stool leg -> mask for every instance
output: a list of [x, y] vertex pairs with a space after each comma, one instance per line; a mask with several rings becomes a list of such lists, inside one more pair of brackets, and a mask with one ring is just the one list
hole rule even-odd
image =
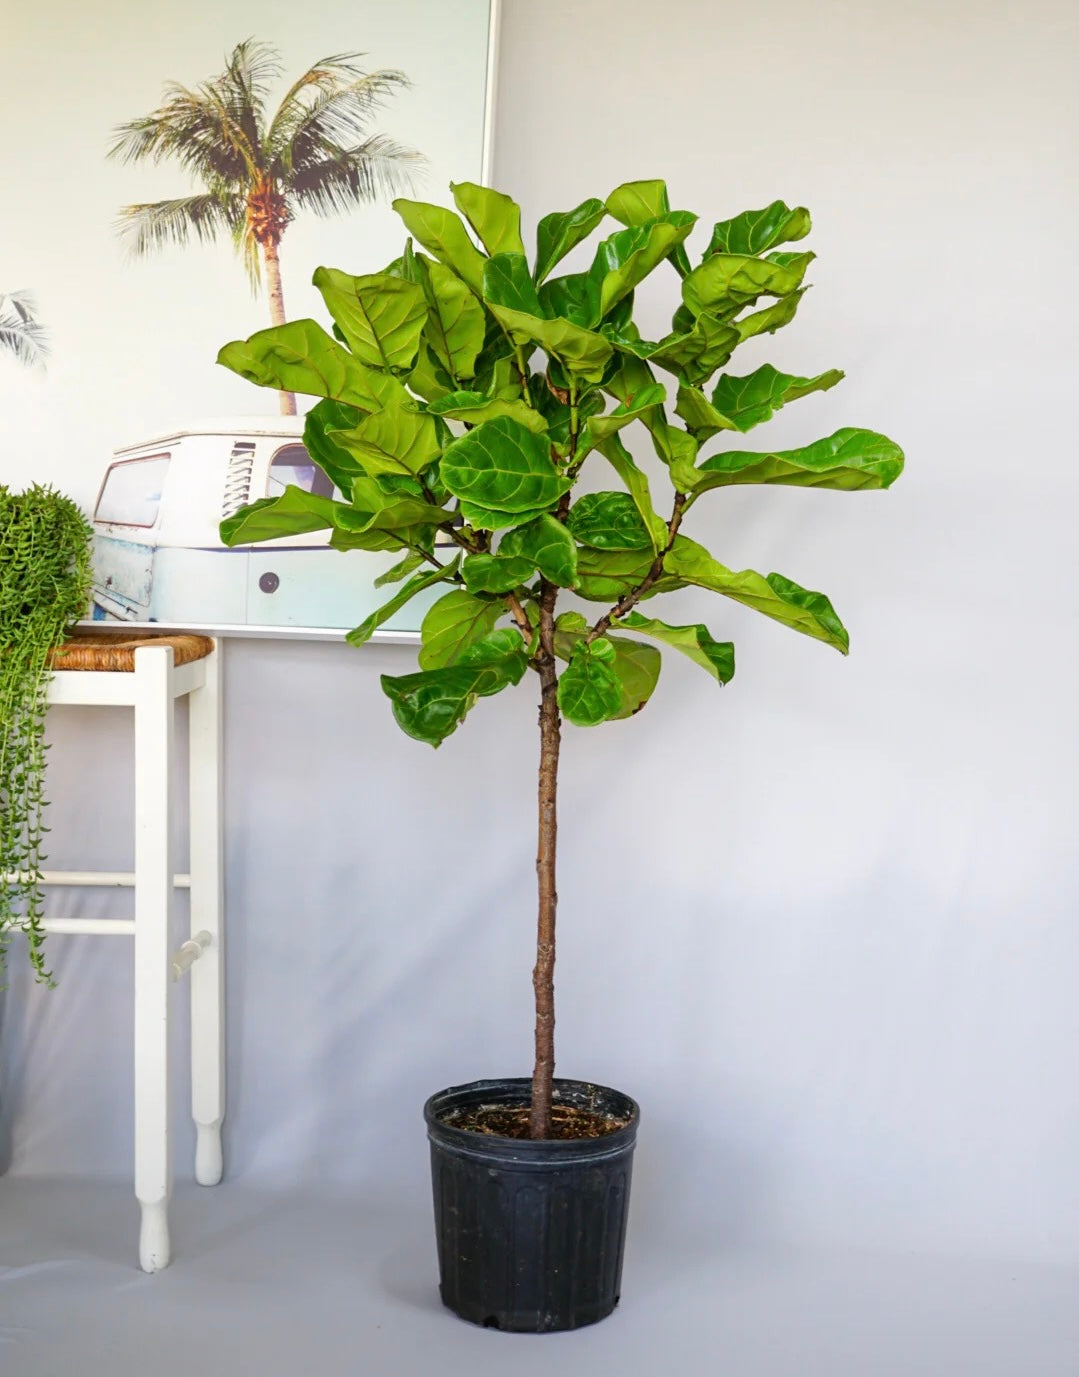
[[209, 933], [212, 941], [191, 969], [191, 1039], [192, 1112], [197, 1132], [195, 1172], [198, 1183], [213, 1186], [221, 1180], [223, 1169], [221, 1130], [225, 1107], [224, 958], [221, 796], [221, 644], [205, 662], [205, 684], [190, 695], [190, 814], [191, 936], [202, 929]]
[[151, 1273], [168, 1265], [170, 1254], [168, 1207], [171, 1190], [169, 1030], [170, 940], [174, 886], [172, 792], [174, 745], [173, 653], [171, 647], [156, 646], [136, 650], [135, 739], [135, 1191], [141, 1207], [140, 1265]]

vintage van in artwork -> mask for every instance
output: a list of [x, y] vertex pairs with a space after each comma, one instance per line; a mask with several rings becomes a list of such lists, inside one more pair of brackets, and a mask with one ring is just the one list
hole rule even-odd
[[[250, 501], [280, 494], [288, 484], [331, 497], [335, 491], [329, 478], [308, 454], [302, 443], [303, 417], [276, 416], [213, 421], [163, 433], [117, 451], [104, 476], [92, 518], [95, 532], [93, 619], [202, 627], [348, 629], [359, 623], [394, 591], [374, 587], [374, 579], [396, 562], [397, 555], [330, 549], [328, 531], [228, 549], [219, 538], [219, 523]], [[386, 631], [415, 631], [430, 604], [444, 589], [422, 594], [384, 625]]]

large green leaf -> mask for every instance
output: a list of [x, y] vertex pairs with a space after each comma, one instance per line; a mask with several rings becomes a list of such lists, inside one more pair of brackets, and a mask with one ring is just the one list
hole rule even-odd
[[392, 376], [381, 377], [369, 370], [313, 320], [302, 319], [254, 333], [247, 341], [232, 341], [219, 351], [217, 362], [255, 384], [340, 401], [369, 412], [408, 395], [405, 390]]
[[506, 513], [536, 512], [554, 504], [571, 485], [571, 480], [559, 472], [551, 460], [546, 441], [510, 417], [501, 417], [482, 424], [449, 444], [442, 455], [440, 470], [445, 485], [462, 503]]
[[789, 263], [777, 263], [744, 255], [717, 253], [708, 258], [683, 281], [682, 290], [684, 304], [695, 315], [708, 310], [732, 313], [764, 296], [785, 297], [799, 288], [809, 263], [815, 256], [811, 253], [800, 254]]
[[335, 525], [338, 510], [347, 510], [343, 504], [289, 485], [280, 496], [262, 499], [242, 508], [220, 524], [220, 537], [226, 546], [242, 545], [329, 529]]
[[703, 625], [675, 626], [656, 619], [648, 618], [637, 612], [631, 612], [619, 620], [618, 625], [650, 636], [678, 650], [703, 668], [722, 685], [728, 683], [734, 676], [734, 647], [732, 642], [717, 642]]
[[335, 525], [341, 530], [354, 532], [373, 531], [409, 532], [412, 528], [437, 526], [448, 520], [448, 512], [412, 494], [387, 494], [379, 490], [375, 481], [369, 478], [359, 478], [354, 486], [353, 506], [338, 509]]
[[487, 259], [472, 242], [462, 221], [455, 213], [442, 206], [399, 198], [391, 203], [413, 237], [430, 253], [454, 272], [478, 295], [482, 294], [483, 269]]
[[392, 598], [374, 612], [358, 626], [347, 634], [345, 639], [354, 646], [359, 646], [367, 642], [376, 630], [420, 592], [433, 585], [453, 578], [456, 574], [460, 563], [460, 556], [456, 556], [449, 565], [424, 571], [413, 575]]
[[582, 639], [574, 646], [569, 663], [558, 680], [558, 704], [566, 719], [578, 726], [593, 726], [617, 716], [622, 708], [622, 688], [615, 669], [616, 651], [610, 640], [603, 636], [590, 643]]
[[440, 447], [435, 418], [417, 410], [414, 402], [402, 405], [389, 406], [366, 417], [356, 427], [340, 429], [327, 427], [327, 435], [334, 443], [355, 456], [369, 474], [418, 474], [438, 458]]
[[[599, 550], [583, 546], [578, 549], [578, 584], [575, 592], [589, 601], [614, 602], [637, 587], [649, 572], [656, 558], [651, 550]], [[673, 590], [684, 585], [672, 571], [662, 576], [650, 589], [646, 597]]]
[[478, 598], [463, 590], [455, 589], [445, 594], [427, 611], [421, 626], [421, 647], [418, 657], [420, 668], [426, 670], [440, 668], [454, 664], [468, 648], [486, 637], [506, 610], [504, 605], [489, 599]]
[[528, 660], [520, 634], [510, 627], [495, 631], [463, 652], [455, 665], [404, 676], [381, 676], [382, 689], [390, 699], [397, 722], [408, 735], [436, 747], [456, 729], [479, 696], [490, 696], [519, 681], [526, 671]]
[[904, 455], [895, 443], [883, 435], [863, 429], [843, 428], [831, 436], [795, 450], [767, 453], [728, 451], [709, 457], [696, 469], [699, 476], [694, 492], [735, 484], [761, 483], [823, 488], [847, 491], [890, 487], [903, 469]]
[[763, 309], [752, 313], [733, 322], [741, 341], [766, 333], [773, 333], [793, 320], [799, 304], [808, 288], [802, 288]]
[[686, 423], [687, 428], [698, 440], [702, 441], [723, 430], [734, 430], [738, 429], [733, 419], [725, 415], [710, 402], [698, 388], [683, 385], [679, 386], [675, 411]]
[[841, 370], [830, 370], [811, 378], [783, 374], [768, 363], [746, 376], [740, 377], [725, 374], [718, 379], [712, 394], [713, 405], [743, 433], [766, 421], [785, 404], [808, 394], [833, 388], [845, 375]]
[[585, 272], [548, 279], [538, 288], [540, 314], [548, 318], [562, 318], [587, 329], [592, 329], [599, 323], [601, 315], [599, 282]]
[[654, 509], [647, 477], [636, 464], [623, 443], [620, 436], [616, 434], [599, 444], [598, 450], [609, 462], [625, 485], [649, 534], [653, 551], [657, 553], [667, 542], [667, 525]]
[[802, 239], [811, 229], [810, 213], [803, 207], [789, 208], [783, 201], [778, 200], [761, 210], [747, 211], [732, 219], [716, 223], [706, 254], [725, 253], [757, 255], [782, 243]]
[[578, 457], [582, 457], [601, 443], [654, 407], [663, 405], [666, 398], [666, 390], [661, 384], [653, 382], [642, 387], [608, 413], [593, 416], [584, 424], [577, 452]]
[[503, 307], [532, 316], [540, 317], [545, 315], [523, 251], [516, 253], [503, 252], [486, 261], [483, 272], [483, 296], [488, 305]]
[[605, 316], [611, 308], [654, 270], [672, 251], [683, 243], [696, 222], [696, 216], [686, 211], [666, 212], [656, 220], [630, 226], [610, 236], [599, 245], [589, 275], [599, 286], [599, 317]]
[[537, 251], [534, 278], [538, 284], [547, 277], [553, 267], [579, 243], [583, 241], [602, 220], [605, 214], [604, 203], [595, 198], [590, 198], [569, 212], [553, 213], [543, 217], [540, 221], [537, 230]]
[[428, 410], [430, 414], [461, 420], [473, 426], [501, 417], [509, 417], [536, 434], [546, 434], [547, 424], [542, 414], [521, 398], [492, 398], [481, 392], [469, 391], [455, 391], [430, 404]]
[[646, 550], [654, 553], [652, 538], [631, 495], [627, 493], [609, 491], [585, 494], [570, 509], [567, 519], [568, 530], [580, 544], [599, 550]]
[[450, 188], [456, 204], [491, 256], [505, 252], [525, 255], [525, 248], [521, 235], [519, 205], [506, 195], [471, 182], [451, 183]]
[[525, 525], [513, 529], [503, 537], [499, 547], [499, 554], [508, 559], [527, 559], [550, 582], [564, 588], [573, 588], [576, 584], [577, 548], [573, 538], [563, 523], [549, 515], [543, 515]]
[[696, 585], [731, 598], [802, 633], [831, 645], [846, 655], [850, 638], [825, 594], [805, 589], [781, 575], [773, 573], [765, 577], [752, 570], [732, 571], [715, 560], [704, 547], [684, 537], [678, 537], [673, 548], [665, 557], [664, 566], [668, 573], [685, 583]]
[[387, 273], [356, 276], [322, 266], [314, 273], [313, 284], [320, 292], [333, 319], [339, 327], [353, 355], [366, 365], [386, 369], [405, 369], [411, 366], [416, 356], [422, 330], [427, 319], [427, 303], [422, 287]]
[[499, 554], [476, 553], [466, 556], [462, 566], [462, 572], [468, 592], [475, 594], [482, 593], [501, 595], [508, 593], [530, 580], [536, 572], [535, 561], [522, 557], [508, 558]]
[[408, 577], [427, 562], [422, 552], [410, 550], [399, 562], [374, 579], [374, 587], [383, 587], [399, 582]]
[[616, 656], [614, 666], [620, 689], [620, 705], [612, 720], [624, 719], [634, 715], [645, 706], [656, 686], [662, 665], [662, 656], [656, 648], [638, 641], [621, 637], [612, 636], [608, 638], [615, 647]]
[[302, 442], [312, 459], [321, 467], [335, 485], [346, 497], [351, 498], [354, 481], [366, 472], [357, 458], [331, 439], [328, 432], [332, 429], [354, 429], [364, 418], [365, 412], [330, 399], [319, 401], [306, 415]]
[[[458, 384], [448, 372], [433, 348], [430, 339], [431, 324], [429, 318], [424, 330], [415, 362], [407, 377], [410, 390], [429, 403], [436, 401], [458, 389]], [[454, 279], [462, 290], [467, 291], [463, 284]]]
[[486, 325], [483, 307], [466, 284], [455, 274], [441, 263], [420, 258], [422, 284], [428, 306], [428, 321], [425, 334], [438, 360], [454, 379], [466, 380], [474, 377], [477, 359], [483, 347]]
[[[634, 226], [659, 217], [669, 212], [670, 208], [666, 183], [658, 178], [624, 183], [613, 191], [607, 198], [606, 206], [611, 215], [625, 225]], [[680, 275], [685, 276], [689, 269], [689, 262], [683, 246], [679, 245], [670, 256]]]

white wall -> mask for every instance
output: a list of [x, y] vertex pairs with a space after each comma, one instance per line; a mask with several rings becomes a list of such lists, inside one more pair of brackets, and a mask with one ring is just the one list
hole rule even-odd
[[[796, 324], [748, 356], [801, 372], [844, 366], [847, 383], [789, 409], [759, 440], [798, 443], [851, 423], [881, 428], [906, 446], [909, 471], [888, 495], [744, 490], [698, 505], [690, 529], [728, 564], [778, 570], [830, 594], [853, 634], [850, 660], [707, 594], [679, 594], [668, 619], [699, 617], [738, 644], [739, 674], [723, 692], [690, 664], [670, 660], [643, 716], [589, 733], [567, 729], [561, 835], [560, 1070], [621, 1084], [645, 1103], [637, 1208], [709, 1238], [808, 1233], [890, 1245], [1073, 1256], [1079, 1251], [1079, 1137], [1074, 695], [1077, 471], [1067, 409], [1076, 371], [1074, 266], [1077, 12], [1062, 0], [1013, 6], [965, 3], [671, 4], [506, 0], [495, 181], [521, 198], [528, 222], [635, 176], [666, 175], [674, 200], [711, 220], [780, 196], [813, 208], [814, 285]], [[346, 1179], [425, 1191], [420, 1098], [454, 1079], [528, 1070], [534, 710], [523, 688], [487, 704], [436, 754], [396, 733], [376, 677], [410, 663], [406, 649], [238, 642], [229, 646], [228, 751], [232, 1172], [269, 1180]], [[16, 969], [4, 1027], [4, 1122], [21, 1172], [126, 1170], [130, 1135], [126, 964], [99, 942], [59, 939], [51, 947], [63, 988], [44, 996]], [[122, 865], [126, 822], [124, 723], [69, 711], [53, 720], [54, 861]], [[658, 286], [644, 308], [658, 322]]]

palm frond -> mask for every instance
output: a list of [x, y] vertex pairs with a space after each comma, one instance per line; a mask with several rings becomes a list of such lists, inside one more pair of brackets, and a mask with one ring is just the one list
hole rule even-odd
[[41, 363], [48, 350], [48, 336], [43, 326], [37, 321], [34, 300], [27, 291], [0, 293], [0, 349], [12, 353], [18, 361], [29, 366]]
[[425, 160], [420, 154], [382, 135], [376, 135], [352, 148], [327, 149], [320, 160], [312, 160], [308, 166], [294, 171], [289, 188], [290, 199], [294, 204], [323, 216], [412, 190]]
[[286, 179], [294, 167], [304, 165], [327, 142], [342, 147], [358, 142], [366, 132], [371, 118], [398, 90], [408, 89], [410, 83], [402, 72], [390, 68], [364, 74], [342, 59], [332, 59], [309, 70], [291, 90], [276, 113], [266, 136], [267, 159]]
[[182, 87], [171, 86], [165, 103], [149, 115], [116, 127], [114, 142], [107, 151], [108, 156], [124, 163], [174, 160], [195, 177], [239, 186], [247, 181], [252, 157], [244, 136], [219, 93], [204, 89], [194, 92]]
[[220, 94], [233, 123], [241, 130], [252, 152], [256, 163], [261, 163], [261, 151], [265, 127], [266, 99], [272, 82], [281, 76], [282, 70], [280, 54], [269, 44], [250, 38], [238, 44], [227, 60], [226, 71], [212, 83]]
[[219, 190], [165, 201], [127, 206], [122, 209], [116, 226], [131, 257], [141, 256], [168, 245], [186, 245], [193, 237], [202, 242], [211, 242], [224, 233], [233, 236], [238, 223], [242, 229], [244, 218], [244, 202], [239, 195]]

